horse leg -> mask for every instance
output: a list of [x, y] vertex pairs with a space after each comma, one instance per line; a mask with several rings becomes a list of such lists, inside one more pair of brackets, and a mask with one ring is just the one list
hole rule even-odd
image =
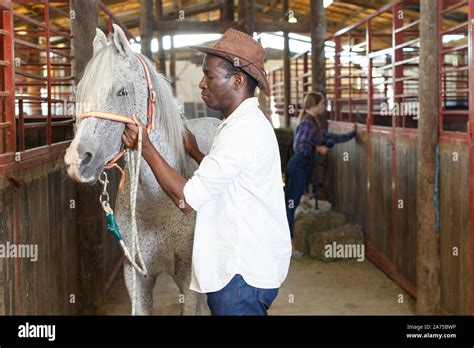
[[[135, 292], [136, 306], [136, 311], [135, 315], [152, 315], [153, 309], [153, 292], [154, 286], [156, 282], [157, 276], [156, 274], [149, 274], [145, 277], [137, 271], [136, 274]], [[124, 262], [124, 273], [125, 281], [129, 296], [132, 303], [133, 289], [133, 276], [132, 272], [133, 268], [128, 262]]]
[[206, 294], [203, 294], [190, 290], [191, 270], [189, 262], [181, 262], [177, 261], [175, 265], [175, 274], [173, 277], [180, 291], [180, 297], [183, 301], [182, 306], [182, 315], [210, 315], [210, 311], [207, 303], [207, 299]]

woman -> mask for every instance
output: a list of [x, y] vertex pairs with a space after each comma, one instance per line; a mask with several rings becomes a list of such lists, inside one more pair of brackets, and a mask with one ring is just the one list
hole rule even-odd
[[333, 144], [345, 142], [354, 138], [356, 134], [356, 130], [346, 134], [339, 134], [329, 133], [326, 129], [322, 129], [317, 117], [325, 112], [325, 102], [324, 97], [321, 93], [311, 92], [304, 98], [304, 108], [301, 112], [298, 119], [298, 125], [294, 139], [293, 146], [294, 153], [288, 163], [286, 172], [287, 178], [285, 188], [285, 195], [287, 215], [291, 236], [293, 248], [293, 257], [300, 258], [303, 254], [299, 251], [295, 250], [294, 229], [294, 214], [302, 196], [306, 189], [310, 170], [317, 161], [319, 155], [326, 155]]

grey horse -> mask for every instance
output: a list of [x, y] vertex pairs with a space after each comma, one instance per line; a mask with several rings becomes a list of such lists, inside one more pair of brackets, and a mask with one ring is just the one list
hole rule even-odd
[[[136, 315], [151, 315], [153, 307], [153, 289], [158, 275], [164, 271], [173, 277], [182, 295], [182, 314], [209, 314], [205, 296], [190, 290], [192, 249], [195, 223], [195, 214], [184, 215], [163, 192], [146, 162], [142, 158], [136, 206], [139, 245], [149, 274], [145, 277], [136, 272]], [[99, 28], [93, 43], [94, 53], [77, 88], [76, 99], [78, 114], [91, 110], [102, 111], [136, 117], [146, 125], [148, 90], [144, 69], [121, 28], [114, 24], [114, 31], [109, 40]], [[170, 165], [188, 178], [197, 168], [196, 163], [185, 153], [183, 139], [186, 126], [194, 133], [201, 151], [207, 154], [210, 148], [217, 128], [221, 121], [214, 118], [204, 118], [185, 120], [174, 100], [169, 84], [145, 57], [140, 55], [147, 64], [157, 96], [155, 107], [155, 129], [150, 135], [153, 144]], [[79, 182], [92, 184], [96, 182], [104, 169], [104, 165], [121, 150], [121, 136], [125, 127], [123, 123], [94, 118], [79, 120], [76, 134], [65, 155], [68, 176]], [[115, 217], [126, 245], [130, 248], [131, 230], [129, 193], [130, 185], [128, 176], [127, 182], [116, 198]], [[132, 266], [125, 260], [124, 265], [125, 281], [130, 298], [132, 297]]]

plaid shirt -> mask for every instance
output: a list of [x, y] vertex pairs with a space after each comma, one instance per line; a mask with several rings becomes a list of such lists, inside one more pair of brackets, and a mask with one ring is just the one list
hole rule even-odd
[[311, 119], [310, 120], [310, 115], [306, 114], [303, 120], [297, 128], [293, 144], [293, 149], [295, 154], [299, 154], [303, 156], [309, 156], [314, 153], [316, 146], [320, 146], [325, 145], [327, 140], [330, 139], [335, 143], [340, 143], [348, 141], [352, 139], [356, 135], [356, 131], [344, 134], [339, 134], [331, 133], [326, 129], [321, 129], [321, 141], [318, 141], [318, 136], [317, 136], [315, 127]]

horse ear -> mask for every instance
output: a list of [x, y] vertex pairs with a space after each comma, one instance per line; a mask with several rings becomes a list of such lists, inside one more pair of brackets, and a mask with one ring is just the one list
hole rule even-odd
[[93, 54], [94, 56], [100, 51], [107, 45], [107, 39], [105, 35], [101, 29], [97, 28], [96, 29], [96, 35], [93, 41]]
[[124, 32], [121, 27], [115, 24], [113, 24], [113, 29], [114, 29], [112, 41], [113, 41], [114, 45], [118, 51], [120, 53], [124, 54], [128, 54], [133, 52], [130, 45], [128, 40]]

